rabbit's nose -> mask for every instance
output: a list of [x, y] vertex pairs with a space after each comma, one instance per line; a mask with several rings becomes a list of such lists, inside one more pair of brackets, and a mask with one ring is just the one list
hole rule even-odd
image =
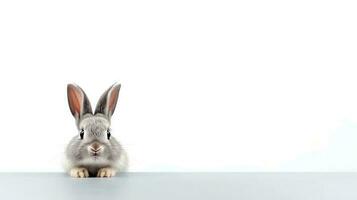
[[99, 151], [103, 148], [99, 143], [95, 142], [93, 143], [89, 146], [89, 149], [94, 152], [98, 152]]

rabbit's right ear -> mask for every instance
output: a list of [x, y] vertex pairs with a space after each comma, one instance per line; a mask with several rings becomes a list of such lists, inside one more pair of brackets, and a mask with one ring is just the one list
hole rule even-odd
[[67, 87], [67, 93], [68, 101], [71, 113], [76, 118], [74, 119], [79, 120], [83, 115], [88, 113], [92, 114], [92, 110], [90, 102], [83, 90], [78, 86], [73, 84], [68, 84]]
[[97, 113], [104, 114], [110, 121], [110, 119], [113, 114], [116, 107], [117, 102], [119, 93], [121, 86], [120, 84], [114, 84], [107, 90], [102, 95], [99, 100], [96, 106], [95, 113], [93, 114], [99, 114]]

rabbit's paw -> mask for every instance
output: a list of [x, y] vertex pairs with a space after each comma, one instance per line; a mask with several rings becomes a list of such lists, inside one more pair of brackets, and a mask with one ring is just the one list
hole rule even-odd
[[112, 168], [102, 168], [98, 171], [97, 176], [98, 177], [109, 177], [107, 178], [115, 176], [116, 172], [116, 170]]
[[76, 178], [85, 178], [89, 177], [89, 174], [87, 169], [85, 168], [74, 168], [70, 170], [70, 176]]

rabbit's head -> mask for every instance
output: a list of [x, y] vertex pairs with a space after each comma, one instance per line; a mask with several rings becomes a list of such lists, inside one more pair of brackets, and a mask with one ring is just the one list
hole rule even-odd
[[70, 153], [78, 159], [83, 160], [95, 158], [102, 159], [102, 158], [109, 159], [116, 156], [112, 155], [119, 152], [114, 151], [118, 144], [115, 139], [111, 136], [110, 127], [110, 121], [115, 109], [118, 98], [120, 88], [120, 84], [115, 84], [108, 89], [100, 98], [96, 106], [95, 112], [93, 113], [89, 100], [84, 91], [78, 86], [74, 84], [67, 84], [67, 93], [70, 110], [76, 121], [76, 125], [78, 130], [78, 134], [69, 145]]

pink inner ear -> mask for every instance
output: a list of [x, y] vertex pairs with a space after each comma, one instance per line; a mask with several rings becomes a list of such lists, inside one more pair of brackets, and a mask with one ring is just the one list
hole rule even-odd
[[79, 116], [81, 110], [82, 96], [81, 92], [78, 89], [71, 86], [68, 91], [68, 97], [70, 108], [72, 112], [73, 115], [78, 116]]
[[108, 103], [109, 106], [108, 107], [111, 114], [113, 113], [116, 106], [118, 96], [119, 92], [119, 90], [115, 89], [113, 89], [110, 94], [109, 100]]

